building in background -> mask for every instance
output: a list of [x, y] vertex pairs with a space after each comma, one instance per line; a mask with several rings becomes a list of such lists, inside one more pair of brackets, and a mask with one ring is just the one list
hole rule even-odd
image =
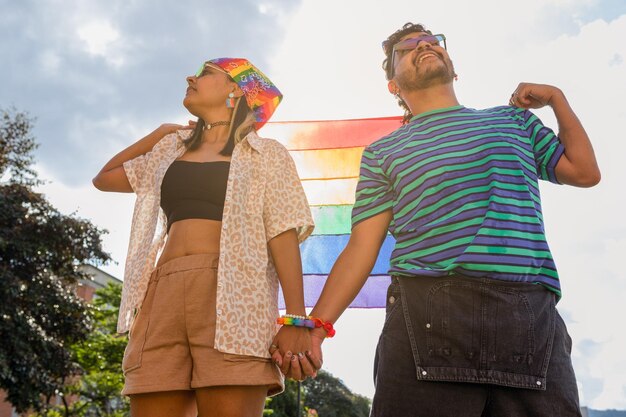
[[79, 283], [76, 291], [78, 296], [89, 302], [93, 299], [96, 291], [107, 286], [110, 283], [122, 284], [122, 281], [116, 277], [107, 273], [96, 267], [91, 265], [82, 265], [80, 269], [92, 277], [92, 280], [81, 280]]

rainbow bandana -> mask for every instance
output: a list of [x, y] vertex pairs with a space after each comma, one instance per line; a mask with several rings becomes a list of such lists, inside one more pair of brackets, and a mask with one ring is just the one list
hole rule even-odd
[[271, 81], [268, 77], [246, 59], [240, 58], [216, 58], [206, 62], [216, 65], [228, 73], [233, 80], [237, 83], [244, 93], [248, 105], [255, 115], [256, 121], [256, 130], [260, 129], [269, 119], [282, 99], [282, 95], [278, 89]]

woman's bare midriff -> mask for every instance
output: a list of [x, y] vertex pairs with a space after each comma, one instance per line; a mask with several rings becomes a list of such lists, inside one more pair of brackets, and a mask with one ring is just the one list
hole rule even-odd
[[218, 253], [219, 251], [220, 236], [222, 221], [199, 219], [187, 219], [178, 221], [172, 224], [169, 231], [164, 249], [157, 263], [157, 267], [172, 259], [195, 254]]

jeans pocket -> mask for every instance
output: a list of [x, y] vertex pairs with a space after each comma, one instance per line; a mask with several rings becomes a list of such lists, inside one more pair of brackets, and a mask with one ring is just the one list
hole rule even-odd
[[430, 380], [487, 383], [533, 389], [545, 389], [545, 378], [550, 356], [554, 331], [554, 295], [541, 286], [524, 283], [513, 283], [479, 278], [451, 277], [435, 279], [402, 279], [403, 304], [408, 332], [419, 380]]
[[491, 343], [487, 346], [486, 357], [487, 367], [496, 369], [503, 372], [518, 372], [522, 370], [527, 371], [534, 361], [537, 353], [537, 341], [535, 316], [529, 299], [525, 294], [507, 289], [491, 289], [490, 294], [487, 314], [495, 320], [485, 321], [485, 330]]
[[426, 335], [428, 356], [440, 366], [450, 365], [471, 367], [479, 369], [496, 369], [503, 372], [518, 372], [521, 368], [526, 370], [533, 363], [537, 348], [535, 315], [528, 297], [524, 294], [504, 286], [466, 282], [453, 282], [447, 281], [432, 287], [428, 297]]
[[477, 284], [470, 282], [443, 281], [431, 287], [427, 297], [426, 316], [426, 322], [423, 326], [426, 342], [426, 350], [421, 357], [432, 366], [476, 367], [478, 363], [481, 349], [481, 293]]

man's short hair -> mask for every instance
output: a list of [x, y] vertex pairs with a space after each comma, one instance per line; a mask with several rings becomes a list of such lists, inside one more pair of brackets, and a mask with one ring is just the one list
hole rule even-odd
[[432, 35], [431, 31], [426, 29], [423, 24], [416, 24], [408, 22], [401, 28], [389, 36], [383, 43], [384, 52], [386, 56], [383, 62], [382, 66], [385, 72], [387, 80], [391, 80], [393, 77], [392, 59], [393, 47], [402, 37], [410, 33], [419, 32], [424, 32], [430, 35]]
[[[389, 36], [383, 43], [384, 52], [386, 56], [383, 62], [382, 67], [385, 72], [387, 80], [391, 80], [393, 77], [392, 59], [393, 47], [402, 37], [410, 33], [419, 32], [424, 32], [432, 36], [432, 31], [426, 29], [423, 24], [416, 24], [408, 22], [401, 28]], [[399, 106], [404, 110], [404, 114], [402, 124], [406, 124], [413, 116], [407, 104], [398, 96], [397, 98]]]

